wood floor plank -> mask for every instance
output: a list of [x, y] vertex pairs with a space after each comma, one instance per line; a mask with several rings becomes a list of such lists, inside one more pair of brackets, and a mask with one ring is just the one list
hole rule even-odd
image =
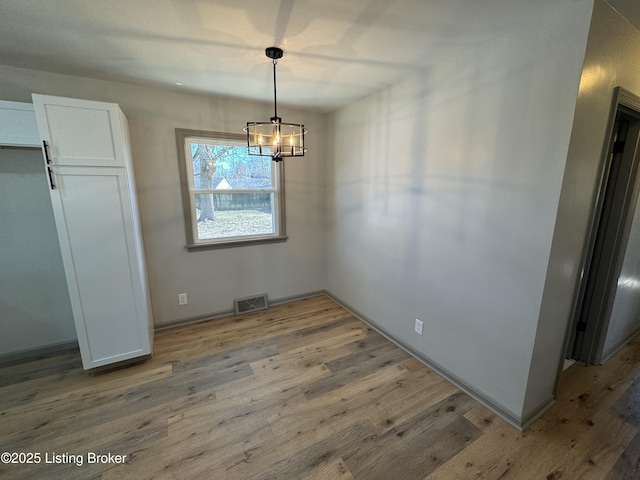
[[640, 478], [640, 434], [636, 434], [636, 435], [619, 457], [616, 463], [611, 468], [605, 478], [605, 480], [636, 480]]
[[[390, 391], [398, 387], [391, 379], [406, 371], [397, 366], [392, 366], [365, 379], [361, 379], [341, 398], [336, 401], [327, 402], [318, 398], [312, 401], [299, 402], [270, 416], [269, 423], [275, 436], [281, 440], [279, 443], [269, 442], [239, 456], [228, 465], [237, 474], [245, 475], [249, 469], [263, 470], [274, 463], [285, 464], [286, 460], [300, 450], [312, 446], [348, 429], [354, 425], [363, 422], [363, 406], [375, 403], [375, 399], [383, 397]], [[246, 463], [244, 460], [248, 455], [251, 459], [250, 465], [236, 466]], [[369, 396], [358, 394], [360, 390], [369, 392]], [[376, 392], [374, 397], [370, 392]]]
[[325, 323], [308, 327], [295, 331], [281, 339], [276, 339], [276, 343], [280, 351], [295, 350], [302, 348], [306, 348], [317, 343], [329, 341], [338, 333], [354, 333], [348, 342], [358, 339], [363, 338], [367, 335], [367, 330], [366, 326], [359, 322], [354, 322], [354, 317], [346, 311], [341, 314], [337, 313], [332, 315], [333, 320]]
[[391, 365], [399, 363], [410, 358], [407, 354], [388, 341], [385, 345], [357, 351], [336, 359], [329, 361], [324, 365], [331, 371], [331, 375], [318, 380], [310, 384], [305, 391], [305, 395], [309, 400], [333, 390], [337, 389], [354, 381], [359, 378], [363, 378], [376, 371]]
[[317, 469], [303, 479], [305, 480], [353, 480], [353, 477], [342, 459], [338, 459], [322, 467]]
[[254, 362], [250, 365], [257, 376], [265, 376], [277, 374], [283, 374], [286, 370], [292, 374], [298, 373], [305, 376], [307, 369], [314, 367], [321, 367], [324, 374], [330, 374], [325, 364], [325, 361], [341, 357], [350, 352], [340, 345], [329, 345], [313, 348], [313, 350], [305, 349], [290, 350], [283, 354], [278, 355], [261, 361]]
[[206, 477], [206, 473], [213, 469], [217, 474], [224, 471], [233, 458], [250, 458], [254, 449], [264, 443], [273, 443], [273, 436], [266, 419], [269, 413], [288, 408], [305, 397], [291, 389], [258, 400], [246, 398], [244, 402], [234, 398], [206, 402], [192, 408], [183, 409], [169, 417], [169, 434], [167, 438], [153, 446], [149, 450], [136, 453], [131, 462], [106, 473], [104, 479], [122, 478], [169, 478], [173, 476], [180, 479], [188, 471], [191, 478]]
[[[22, 412], [8, 411], [6, 415], [0, 416], [0, 428], [14, 433], [5, 435], [6, 441], [0, 443], [3, 447], [9, 444], [15, 447], [27, 445], [34, 438], [51, 438], [62, 430], [67, 433], [93, 427], [124, 412], [135, 413], [166, 403], [172, 402], [176, 408], [184, 408], [214, 398], [213, 388], [234, 379], [252, 374], [250, 366], [246, 365], [220, 371], [207, 372], [196, 369], [181, 375], [173, 375], [146, 384], [104, 392], [100, 394], [86, 394], [81, 396], [81, 403], [60, 399], [60, 404], [53, 404], [49, 410], [36, 410], [33, 415], [25, 420]], [[29, 428], [25, 429], [25, 423]]]
[[[74, 478], [83, 479], [92, 474], [100, 476], [110, 465], [87, 465], [87, 455], [89, 451], [100, 453], [127, 454], [132, 457], [131, 453], [136, 451], [146, 445], [151, 444], [167, 436], [168, 432], [167, 417], [163, 407], [130, 415], [126, 415], [111, 421], [106, 421], [102, 424], [76, 431], [71, 430], [67, 433], [61, 429], [59, 435], [53, 436], [36, 436], [29, 445], [29, 450], [50, 454], [52, 458], [54, 453], [82, 454], [85, 463], [80, 467], [75, 464], [62, 464], [50, 465], [43, 462], [39, 465], [23, 466], [13, 471], [11, 478], [16, 479], [51, 478]], [[4, 451], [13, 447], [3, 446]], [[51, 475], [52, 471], [56, 474]]]
[[37, 369], [31, 369], [28, 371], [15, 374], [7, 374], [6, 369], [3, 376], [0, 376], [0, 387], [22, 383], [31, 380], [38, 379], [56, 374], [61, 375], [78, 369], [81, 365], [81, 360], [79, 355], [74, 355], [65, 362], [63, 363], [59, 363], [49, 366], [43, 365]]
[[183, 421], [173, 421], [169, 428], [169, 434], [148, 448], [134, 453], [128, 463], [114, 468], [105, 473], [103, 479], [126, 478], [188, 478], [196, 478], [212, 471], [220, 472], [225, 470], [222, 466], [227, 456], [246, 450], [250, 450], [256, 445], [273, 439], [267, 422], [256, 423], [252, 418], [240, 418], [228, 424], [191, 417]]
[[435, 405], [403, 423], [380, 435], [363, 440], [361, 448], [343, 455], [345, 463], [355, 478], [366, 478], [372, 480], [383, 480], [391, 478], [410, 480], [423, 477], [450, 459], [481, 435], [481, 431], [461, 415], [473, 407], [474, 401], [460, 392]]
[[34, 399], [35, 402], [45, 404], [57, 403], [57, 399], [67, 399], [74, 400], [97, 391], [104, 392], [129, 388], [133, 385], [141, 385], [172, 376], [173, 367], [170, 363], [164, 364], [157, 362], [146, 362], [118, 369], [95, 372], [80, 370], [77, 375], [70, 375], [53, 379], [47, 378], [47, 384], [45, 389], [41, 379], [39, 392]]
[[303, 379], [299, 369], [285, 369], [281, 371], [277, 382], [274, 382], [274, 377], [267, 375], [254, 375], [248, 376], [222, 386], [216, 389], [216, 395], [218, 399], [236, 398], [238, 402], [245, 398], [250, 399], [254, 401], [279, 392], [294, 388], [301, 382], [309, 382], [330, 374], [325, 365], [321, 364], [319, 365], [314, 365], [304, 370]]
[[324, 468], [341, 458], [341, 452], [349, 452], [356, 448], [362, 440], [371, 437], [375, 432], [375, 427], [367, 422], [358, 422], [342, 430], [338, 431], [333, 434], [314, 443], [304, 447], [289, 455], [281, 456], [270, 464], [267, 463], [269, 458], [265, 454], [261, 458], [265, 458], [265, 466], [257, 469], [249, 462], [240, 462], [227, 469], [227, 476], [233, 478], [251, 480], [251, 479], [274, 480], [286, 479], [291, 480], [301, 479], [314, 473], [317, 469]]
[[52, 384], [62, 384], [67, 380], [73, 383], [86, 376], [85, 372], [79, 368], [81, 364], [79, 351], [74, 349], [62, 352], [57, 352], [51, 356], [51, 361], [48, 365], [48, 357], [38, 357], [32, 360], [28, 360], [21, 364], [7, 364], [0, 369], [0, 411], [32, 401], [40, 391], [49, 391]]
[[473, 408], [464, 414], [464, 417], [473, 423], [477, 427], [482, 430], [485, 431], [490, 428], [492, 428], [495, 424], [501, 422], [496, 415], [481, 404], [476, 404]]
[[[425, 369], [414, 371], [408, 369], [405, 378], [396, 380], [396, 387], [369, 408], [368, 418], [375, 425], [383, 431], [390, 429], [399, 424], [404, 422], [454, 394], [460, 392], [457, 388], [444, 380], [432, 371]], [[400, 364], [403, 368], [405, 363]]]
[[[34, 401], [29, 404], [7, 409], [0, 412], [0, 447], [17, 447], [29, 444], [33, 438], [53, 437], [65, 430], [66, 425], [79, 430], [101, 421], [99, 413], [102, 407], [111, 409], [114, 404], [124, 405], [123, 396], [133, 391], [132, 384], [122, 380], [122, 375], [114, 371], [115, 381], [111, 380], [112, 376], [108, 374], [103, 375], [98, 379], [89, 379], [89, 386], [79, 381], [78, 388], [53, 395], [43, 394], [42, 398]], [[140, 389], [145, 389], [148, 383], [153, 383], [158, 380], [170, 378], [171, 365], [162, 365], [141, 376], [134, 373], [129, 380]], [[131, 413], [130, 405], [126, 406], [125, 412]], [[83, 417], [89, 417], [87, 422], [82, 421]]]
[[256, 373], [262, 372], [264, 374], [270, 370], [287, 369], [304, 369], [322, 364], [349, 354], [350, 353], [346, 346], [355, 340], [363, 337], [364, 331], [352, 318], [346, 323], [341, 321], [323, 325], [321, 329], [310, 331], [303, 329], [308, 332], [302, 337], [291, 338], [291, 336], [276, 340], [279, 346], [280, 353], [251, 363], [252, 367]]
[[222, 370], [249, 365], [253, 362], [274, 356], [278, 354], [278, 349], [273, 345], [271, 345], [266, 342], [258, 342], [258, 344], [252, 344], [235, 349], [222, 352], [217, 352], [197, 358], [176, 362], [173, 365], [174, 371], [177, 373], [193, 370], [211, 369]]
[[34, 399], [41, 387], [37, 384], [27, 385], [20, 384], [16, 385], [12, 385], [0, 389], [0, 412], [5, 411], [11, 408], [29, 403]]
[[77, 366], [81, 364], [81, 360], [78, 348], [73, 348], [20, 360], [16, 360], [0, 364], [0, 385], [3, 386], [49, 375], [53, 373], [59, 373], [70, 370], [70, 365]]
[[154, 358], [140, 364], [98, 373], [82, 371], [77, 352], [62, 352], [0, 367], [0, 451], [52, 451], [86, 455], [90, 451], [127, 455], [125, 465], [0, 465], [0, 477], [23, 479], [197, 479], [240, 480], [253, 479], [350, 480], [495, 479], [600, 480], [637, 479], [640, 465], [640, 338], [634, 339], [605, 364], [594, 368], [577, 363], [563, 373], [555, 405], [522, 434], [354, 317], [324, 295], [237, 316], [230, 316], [156, 333]]
[[313, 432], [317, 435], [326, 436], [342, 429], [361, 418], [367, 418], [370, 407], [383, 401], [385, 397], [391, 396], [394, 390], [403, 388], [401, 380], [409, 373], [398, 365], [392, 365], [364, 378], [359, 379], [352, 384], [331, 392], [325, 395], [299, 404], [286, 411], [278, 413], [270, 417], [269, 422], [275, 434], [283, 436], [295, 431], [298, 438], [305, 433]]
[[527, 432], [519, 433], [501, 423], [496, 424], [490, 428], [475, 442], [427, 478], [431, 480], [456, 478], [491, 479], [522, 479], [549, 478], [602, 479], [612, 467], [619, 455], [634, 436], [637, 429], [605, 412], [593, 412], [585, 418], [578, 408], [571, 417], [557, 415], [565, 412], [552, 410]]
[[[205, 355], [213, 351], [221, 352], [227, 350], [293, 333], [300, 329], [317, 326], [324, 323], [329, 323], [345, 316], [345, 311], [325, 297], [314, 297], [296, 303], [295, 309], [289, 304], [276, 306], [264, 311], [249, 313], [241, 317], [231, 316], [184, 327], [158, 332], [154, 357], [160, 359], [185, 360]], [[191, 344], [189, 349], [184, 348], [185, 340]]]
[[640, 381], [635, 379], [626, 390], [624, 394], [613, 404], [609, 411], [626, 422], [637, 427], [640, 427]]
[[364, 339], [358, 340], [346, 346], [352, 352], [357, 352], [362, 350], [366, 350], [379, 347], [383, 347], [387, 346], [390, 342], [384, 337], [371, 328], [370, 327], [366, 329], [366, 335]]

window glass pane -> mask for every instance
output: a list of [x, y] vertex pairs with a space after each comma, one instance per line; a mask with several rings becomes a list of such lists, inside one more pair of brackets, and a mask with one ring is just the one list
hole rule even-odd
[[245, 146], [226, 145], [211, 143], [205, 143], [200, 139], [191, 139], [188, 144], [192, 163], [192, 179], [194, 189], [232, 190], [237, 189], [272, 189], [271, 170], [271, 158], [265, 157], [249, 156]]
[[195, 194], [198, 236], [198, 240], [204, 240], [225, 237], [252, 236], [257, 235], [269, 235], [274, 234], [273, 193], [215, 193], [213, 194]]

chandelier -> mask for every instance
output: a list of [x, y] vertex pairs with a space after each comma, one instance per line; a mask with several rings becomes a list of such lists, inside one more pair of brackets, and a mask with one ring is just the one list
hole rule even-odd
[[276, 67], [278, 60], [283, 57], [283, 50], [277, 47], [268, 47], [265, 51], [266, 56], [273, 61], [274, 116], [268, 122], [248, 122], [243, 130], [247, 133], [247, 150], [250, 155], [268, 156], [277, 162], [283, 160], [283, 157], [304, 156], [306, 150], [304, 144], [304, 136], [307, 131], [303, 124], [283, 123], [277, 112]]

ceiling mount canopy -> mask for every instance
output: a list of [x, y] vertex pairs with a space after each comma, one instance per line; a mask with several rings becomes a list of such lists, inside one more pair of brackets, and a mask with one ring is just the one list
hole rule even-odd
[[283, 50], [277, 47], [267, 47], [265, 51], [266, 56], [271, 59], [276, 60], [277, 60], [283, 57]]
[[279, 59], [283, 57], [283, 50], [277, 47], [268, 47], [265, 51], [266, 56], [272, 60], [273, 64], [274, 110], [274, 115], [269, 122], [248, 122], [244, 130], [247, 135], [247, 147], [249, 155], [266, 156], [271, 157], [273, 161], [280, 161], [285, 157], [304, 156], [306, 149], [304, 145], [304, 136], [307, 131], [303, 124], [283, 123], [277, 112], [276, 66]]

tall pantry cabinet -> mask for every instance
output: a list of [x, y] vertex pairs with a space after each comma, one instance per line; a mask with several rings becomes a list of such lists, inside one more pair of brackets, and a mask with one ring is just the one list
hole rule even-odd
[[117, 104], [32, 94], [49, 179], [50, 193], [84, 369], [89, 369], [152, 354], [153, 324], [146, 278], [146, 271], [136, 196], [127, 120]]

